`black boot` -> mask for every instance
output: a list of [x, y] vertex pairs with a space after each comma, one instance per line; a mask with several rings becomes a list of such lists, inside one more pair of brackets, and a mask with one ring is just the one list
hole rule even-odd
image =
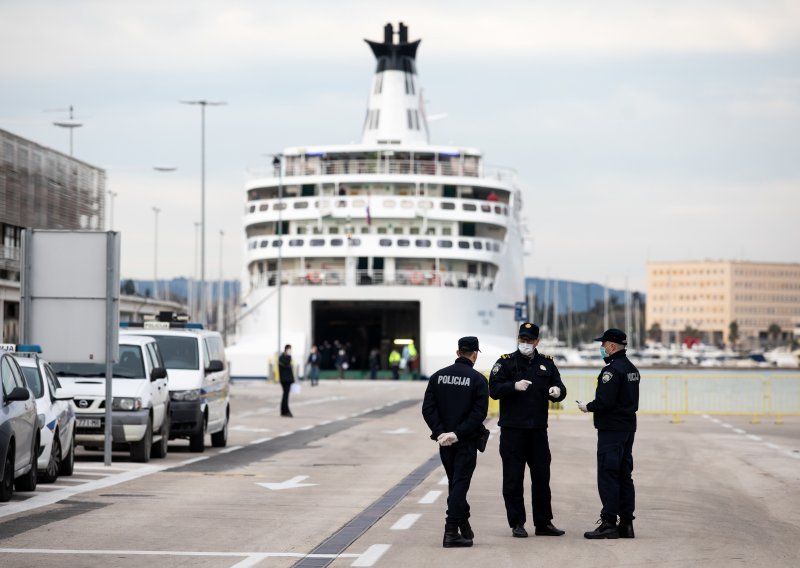
[[443, 547], [447, 548], [456, 547], [471, 547], [473, 544], [473, 540], [462, 537], [459, 533], [459, 525], [456, 523], [446, 523], [443, 541]]
[[474, 539], [474, 533], [468, 520], [465, 520], [459, 524], [459, 529], [462, 537], [470, 540]]
[[618, 529], [619, 538], [635, 538], [634, 530], [632, 521], [634, 519], [626, 519], [620, 518]]
[[588, 539], [615, 539], [619, 538], [618, 530], [615, 522], [610, 520], [601, 519], [597, 528], [592, 531], [586, 532], [584, 533], [584, 537]]
[[528, 534], [525, 529], [523, 524], [519, 524], [512, 528], [512, 536], [518, 538], [527, 538]]

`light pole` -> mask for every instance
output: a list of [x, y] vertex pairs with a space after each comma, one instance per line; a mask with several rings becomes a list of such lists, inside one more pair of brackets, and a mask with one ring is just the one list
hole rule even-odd
[[206, 324], [205, 263], [205, 110], [207, 106], [220, 106], [228, 104], [222, 101], [213, 102], [205, 100], [192, 100], [190, 101], [180, 101], [181, 104], [195, 105], [199, 105], [201, 109], [201, 217], [200, 226], [201, 226], [200, 253], [200, 323]]
[[114, 230], [114, 221], [113, 223], [114, 215], [114, 198], [119, 194], [116, 192], [108, 190], [107, 192], [109, 196], [109, 230], [112, 231]]
[[195, 315], [197, 310], [199, 292], [197, 288], [198, 262], [198, 248], [199, 236], [200, 222], [194, 222], [195, 232], [194, 251], [193, 268], [192, 291], [192, 299], [190, 307], [190, 311]]
[[74, 129], [84, 125], [80, 122], [74, 120], [73, 111], [73, 107], [71, 104], [68, 110], [69, 110], [69, 118], [65, 120], [55, 121], [53, 124], [59, 127], [69, 129], [69, 148], [70, 156], [74, 155], [73, 154], [73, 133]]
[[225, 327], [223, 319], [223, 299], [224, 291], [223, 268], [223, 243], [224, 231], [220, 229], [219, 234], [220, 238], [219, 253], [219, 280], [217, 302], [217, 330], [224, 335], [225, 331]]
[[153, 295], [154, 299], [158, 299], [157, 268], [158, 246], [158, 216], [160, 209], [154, 206], [152, 209], [154, 213], [154, 270], [153, 291]]
[[277, 331], [278, 355], [282, 352], [281, 336], [282, 318], [282, 222], [282, 212], [283, 208], [282, 197], [282, 154], [275, 154], [273, 160], [273, 167], [277, 168], [279, 177], [278, 196], [278, 222], [277, 233], [279, 244], [278, 249], [277, 272]]

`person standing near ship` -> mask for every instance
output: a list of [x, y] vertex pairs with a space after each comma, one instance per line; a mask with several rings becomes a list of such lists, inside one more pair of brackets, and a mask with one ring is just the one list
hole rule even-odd
[[400, 352], [394, 346], [389, 355], [388, 360], [390, 368], [392, 372], [392, 376], [393, 380], [399, 380], [399, 371], [401, 360], [402, 360]]
[[316, 345], [311, 346], [310, 354], [307, 359], [308, 376], [309, 376], [311, 386], [317, 386], [319, 383], [320, 366], [321, 358]]
[[471, 336], [459, 338], [456, 362], [431, 375], [425, 393], [421, 412], [431, 432], [431, 438], [439, 443], [440, 457], [448, 478], [448, 495], [443, 547], [470, 547], [473, 543], [474, 533], [469, 523], [470, 509], [467, 499], [467, 494], [476, 465], [480, 440], [485, 430], [483, 423], [488, 413], [488, 389], [485, 377], [473, 368], [480, 350], [478, 337]]
[[602, 336], [593, 340], [601, 342], [600, 352], [606, 363], [598, 376], [595, 399], [589, 403], [577, 401], [581, 412], [592, 412], [594, 425], [597, 430], [597, 483], [602, 506], [599, 527], [583, 534], [588, 539], [634, 538], [633, 524], [635, 504], [635, 490], [632, 478], [633, 465], [632, 450], [636, 430], [640, 376], [639, 371], [626, 356], [626, 334], [618, 329], [612, 328], [605, 331]]
[[279, 356], [278, 360], [279, 380], [283, 391], [281, 403], [281, 416], [288, 417], [293, 416], [289, 408], [289, 396], [291, 388], [291, 384], [294, 383], [294, 377], [292, 365], [291, 346], [287, 344], [284, 349], [283, 353]]
[[539, 327], [532, 323], [522, 323], [518, 332], [518, 349], [512, 353], [502, 355], [492, 368], [489, 385], [490, 397], [500, 401], [500, 415], [498, 423], [501, 429], [499, 446], [503, 469], [502, 489], [509, 525], [512, 529], [512, 537], [525, 538], [529, 536], [524, 527], [526, 520], [523, 483], [526, 463], [531, 475], [532, 510], [536, 536], [560, 536], [566, 533], [552, 525], [553, 514], [551, 506], [550, 473], [551, 456], [547, 430], [549, 402], [561, 402], [566, 396], [567, 392], [552, 357], [539, 353], [536, 348], [539, 342]]

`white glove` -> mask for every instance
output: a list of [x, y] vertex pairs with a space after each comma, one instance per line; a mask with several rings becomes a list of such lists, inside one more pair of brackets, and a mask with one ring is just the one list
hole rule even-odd
[[578, 405], [578, 407], [583, 413], [587, 413], [588, 412], [587, 405], [588, 403], [581, 401], [576, 401]]
[[561, 392], [560, 387], [556, 386], [554, 386], [550, 388], [548, 392], [550, 397], [557, 398], [560, 396]]
[[453, 432], [443, 434], [438, 440], [440, 445], [444, 447], [452, 445], [458, 441], [457, 435]]
[[515, 390], [520, 391], [525, 391], [532, 383], [531, 381], [522, 379], [524, 380], [517, 381], [514, 385]]

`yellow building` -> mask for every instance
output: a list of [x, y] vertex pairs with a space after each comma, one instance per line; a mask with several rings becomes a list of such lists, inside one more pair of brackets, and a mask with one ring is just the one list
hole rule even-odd
[[[800, 320], [800, 264], [726, 261], [690, 261], [686, 262], [650, 262], [647, 266], [646, 326], [649, 331], [656, 323], [661, 329], [663, 342], [679, 341], [688, 327], [700, 331], [701, 338], [705, 343], [730, 345], [730, 324], [735, 321], [738, 327], [737, 344], [748, 347], [758, 347], [768, 342], [782, 342], [791, 338], [793, 328]], [[773, 325], [777, 325], [781, 331], [777, 332]]]

